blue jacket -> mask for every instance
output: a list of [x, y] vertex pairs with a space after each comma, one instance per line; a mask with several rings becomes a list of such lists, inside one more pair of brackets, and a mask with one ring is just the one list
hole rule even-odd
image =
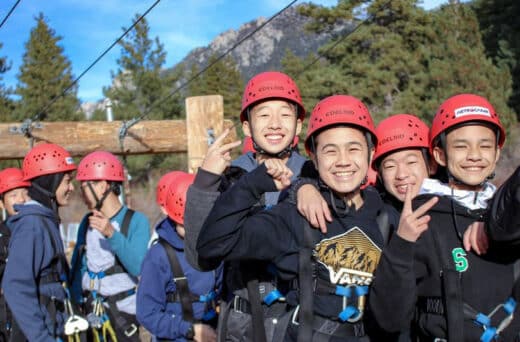
[[[168, 258], [165, 249], [157, 242], [149, 250], [143, 262], [140, 281], [137, 293], [137, 318], [139, 322], [158, 338], [179, 341], [185, 341], [184, 337], [191, 324], [182, 318], [182, 311], [180, 303], [166, 303], [166, 293], [175, 292], [176, 288]], [[175, 223], [167, 217], [157, 225], [156, 231], [159, 236], [167, 241], [176, 251], [179, 262], [188, 281], [190, 291], [196, 295], [206, 295], [212, 291], [220, 293], [222, 282], [222, 265], [214, 271], [204, 272], [197, 271], [187, 263], [184, 252], [184, 242], [175, 230]], [[193, 312], [195, 320], [200, 320], [205, 312], [206, 303], [197, 302], [193, 304]]]
[[[65, 291], [60, 283], [53, 283], [38, 285], [37, 279], [48, 274], [52, 271], [51, 262], [58, 253], [64, 253], [63, 243], [59, 230], [59, 219], [56, 213], [34, 201], [30, 201], [23, 205], [16, 205], [15, 209], [19, 213], [9, 218], [8, 223], [12, 233], [9, 246], [9, 260], [7, 264], [2, 285], [6, 300], [15, 318], [27, 339], [31, 341], [57, 341], [52, 337], [53, 329], [51, 318], [46, 308], [39, 303], [39, 295], [54, 296], [58, 300], [63, 301], [65, 297]], [[56, 318], [58, 335], [63, 332], [64, 313], [58, 312]], [[60, 264], [56, 270], [61, 274], [66, 275]], [[58, 250], [54, 250], [51, 237], [54, 241], [54, 245]], [[45, 223], [49, 228], [48, 230], [44, 225]]]
[[[111, 249], [129, 273], [133, 276], [137, 277], [141, 269], [141, 265], [147, 250], [147, 246], [150, 236], [150, 232], [149, 221], [145, 215], [135, 210], [130, 223], [126, 238], [120, 231], [114, 231], [114, 234], [108, 239]], [[83, 253], [82, 260], [78, 260], [80, 247], [85, 244], [86, 230], [88, 227], [88, 213], [81, 221], [78, 231], [77, 239], [71, 262], [71, 288], [72, 298], [77, 302], [81, 302], [82, 294], [82, 280], [83, 274], [87, 271], [86, 260], [86, 254]], [[109, 219], [114, 220], [122, 224], [124, 216], [128, 208], [124, 205], [115, 216]]]

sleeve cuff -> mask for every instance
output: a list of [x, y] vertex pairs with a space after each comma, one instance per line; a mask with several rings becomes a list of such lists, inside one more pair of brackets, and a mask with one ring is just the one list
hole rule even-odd
[[193, 186], [201, 190], [213, 192], [217, 192], [221, 181], [221, 175], [215, 174], [205, 170], [201, 168], [199, 168], [194, 181]]

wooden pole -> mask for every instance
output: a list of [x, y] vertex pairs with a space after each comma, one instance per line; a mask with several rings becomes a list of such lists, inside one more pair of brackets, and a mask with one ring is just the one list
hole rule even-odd
[[[189, 97], [185, 99], [186, 107], [186, 125], [188, 149], [188, 172], [192, 173], [196, 172], [197, 168], [202, 164], [203, 159], [207, 152], [209, 146], [222, 132], [224, 128], [223, 122], [224, 118], [223, 97], [220, 95]], [[228, 141], [236, 140], [236, 132], [235, 136]]]

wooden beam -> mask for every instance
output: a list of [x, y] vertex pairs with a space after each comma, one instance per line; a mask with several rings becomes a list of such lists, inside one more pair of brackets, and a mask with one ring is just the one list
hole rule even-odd
[[[187, 152], [187, 141], [186, 120], [143, 120], [130, 128], [124, 142], [122, 151], [119, 140], [119, 132], [123, 122], [119, 121], [108, 122], [102, 121], [62, 122], [44, 122], [38, 123], [40, 127], [33, 128], [32, 133], [35, 144], [41, 141], [55, 143], [64, 147], [74, 156], [81, 156], [96, 150], [105, 150], [117, 154], [151, 154], [158, 153]], [[0, 123], [0, 160], [13, 159], [22, 159], [29, 150], [32, 142], [21, 133], [13, 132], [22, 125], [18, 123]], [[223, 123], [227, 127], [234, 126], [231, 121], [227, 120]], [[232, 131], [233, 136], [226, 140], [231, 141], [236, 138], [236, 131]]]
[[211, 95], [209, 96], [203, 96], [189, 97], [185, 99], [186, 111], [186, 116], [188, 152], [188, 172], [194, 173], [202, 163], [203, 159], [207, 152], [209, 146], [214, 140], [223, 130], [223, 120], [224, 116], [223, 99], [222, 95]]

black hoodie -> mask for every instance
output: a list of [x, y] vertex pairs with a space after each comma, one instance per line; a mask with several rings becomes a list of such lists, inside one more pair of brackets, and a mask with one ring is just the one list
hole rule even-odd
[[[491, 247], [485, 255], [480, 256], [472, 252], [465, 252], [461, 240], [464, 232], [471, 223], [483, 220], [486, 213], [482, 210], [471, 210], [457, 203], [447, 196], [441, 196], [438, 203], [428, 212], [431, 218], [428, 228], [415, 243], [407, 241], [395, 235], [384, 250], [371, 291], [370, 307], [380, 326], [389, 331], [394, 332], [407, 329], [412, 321], [421, 341], [431, 341], [435, 338], [446, 338], [446, 319], [442, 313], [443, 305], [438, 305], [442, 294], [441, 277], [441, 269], [457, 269], [461, 274], [462, 294], [463, 301], [484, 314], [490, 314], [498, 305], [502, 304], [512, 295], [513, 283], [513, 264], [516, 257], [510, 250]], [[478, 341], [483, 332], [482, 328], [469, 319], [464, 319], [464, 341]], [[520, 329], [520, 320], [516, 316], [509, 327], [502, 332], [500, 341], [515, 341], [515, 337]], [[431, 198], [433, 195], [422, 195], [413, 200], [413, 207], [417, 208]], [[497, 316], [505, 317], [501, 312]], [[498, 322], [493, 320], [493, 326]]]
[[[265, 166], [261, 165], [253, 171], [245, 175], [232, 187], [220, 196], [208, 217], [199, 236], [197, 247], [200, 257], [215, 260], [231, 260], [248, 259], [267, 260], [274, 263], [284, 279], [295, 279], [298, 274], [298, 252], [304, 244], [303, 229], [309, 229], [293, 202], [285, 201], [268, 210], [262, 211], [253, 215], [249, 215], [251, 206], [257, 203], [263, 192], [276, 191], [273, 179], [267, 174]], [[353, 208], [347, 209], [343, 200], [333, 195], [327, 188], [321, 187], [322, 194], [331, 206], [333, 201], [338, 211], [333, 211], [333, 222], [328, 223], [326, 235], [315, 230], [315, 248], [316, 272], [318, 277], [333, 284], [343, 285], [347, 276], [345, 266], [348, 258], [367, 264], [380, 257], [370, 254], [383, 247], [383, 238], [377, 224], [376, 219], [381, 210], [386, 207], [375, 190], [362, 191], [364, 203], [357, 211]], [[336, 318], [342, 310], [342, 297], [335, 295], [314, 295], [314, 312], [323, 317]], [[347, 246], [345, 235], [354, 231], [359, 244]], [[360, 245], [366, 246], [368, 242], [372, 248], [368, 253], [356, 254]], [[397, 222], [390, 222], [395, 227]]]

